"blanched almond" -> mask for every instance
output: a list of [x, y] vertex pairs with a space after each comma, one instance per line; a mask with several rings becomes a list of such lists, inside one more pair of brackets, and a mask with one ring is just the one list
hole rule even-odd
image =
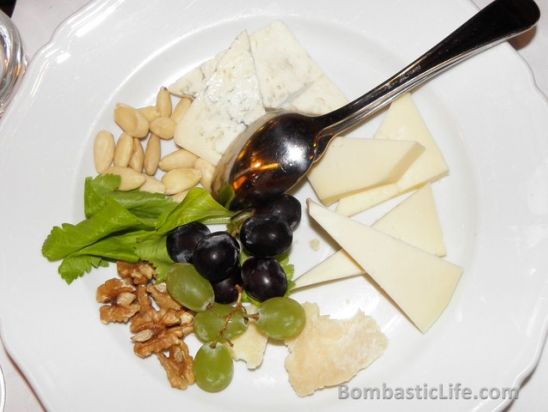
[[141, 191], [143, 191], [151, 193], [164, 193], [165, 189], [164, 184], [155, 178], [151, 176], [145, 176], [145, 182], [140, 188]]
[[190, 152], [183, 149], [180, 149], [167, 155], [160, 160], [159, 164], [160, 170], [167, 171], [179, 168], [192, 168], [197, 159], [197, 156]]
[[165, 186], [165, 193], [170, 195], [185, 191], [193, 187], [200, 181], [201, 175], [200, 171], [195, 169], [187, 168], [178, 168], [180, 169], [175, 169], [168, 172], [162, 177], [162, 181]]
[[184, 200], [188, 193], [188, 190], [172, 195], [171, 197], [175, 202], [180, 203]]
[[144, 163], [144, 151], [140, 141], [138, 138], [133, 138], [133, 152], [129, 162], [129, 166], [140, 173], [142, 172]]
[[177, 123], [182, 120], [182, 119], [186, 113], [192, 102], [189, 98], [184, 97], [179, 100], [179, 101], [176, 105], [171, 115], [171, 119], [175, 121]]
[[143, 114], [134, 108], [130, 106], [122, 104], [117, 104], [114, 113], [114, 120], [123, 131], [133, 137], [143, 138], [147, 136], [149, 129], [149, 123]]
[[162, 87], [159, 91], [156, 98], [156, 107], [158, 111], [162, 117], [170, 117], [172, 113], [172, 108], [171, 97], [166, 87]]
[[161, 149], [160, 138], [152, 133], [147, 143], [144, 160], [144, 167], [147, 174], [151, 176], [155, 174], [157, 170], [161, 155]]
[[97, 173], [102, 173], [110, 167], [114, 158], [115, 144], [113, 135], [107, 131], [103, 130], [96, 134], [94, 145], [94, 163]]
[[160, 116], [160, 114], [156, 108], [156, 106], [147, 106], [138, 109], [141, 114], [143, 114], [149, 123]]
[[114, 166], [123, 167], [128, 166], [133, 150], [133, 138], [129, 135], [125, 133], [122, 133], [117, 141], [114, 153]]
[[167, 117], [160, 117], [150, 122], [150, 130], [156, 135], [164, 140], [168, 140], [173, 138], [175, 132], [176, 124], [171, 118]]
[[106, 170], [104, 174], [112, 174], [117, 175], [121, 177], [121, 181], [120, 185], [118, 189], [124, 191], [132, 190], [138, 188], [145, 182], [145, 178], [142, 174], [137, 172], [131, 168], [125, 167], [114, 166]]
[[201, 173], [201, 178], [200, 183], [206, 190], [211, 191], [211, 186], [213, 178], [215, 171], [215, 166], [203, 159], [201, 157], [195, 161], [194, 168], [199, 170]]

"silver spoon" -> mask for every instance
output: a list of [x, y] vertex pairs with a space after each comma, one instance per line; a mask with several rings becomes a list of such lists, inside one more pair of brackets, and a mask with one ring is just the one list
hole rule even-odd
[[355, 126], [361, 121], [384, 107], [400, 95], [424, 83], [443, 71], [472, 56], [530, 29], [539, 20], [540, 12], [533, 0], [495, 0], [422, 56], [387, 80], [354, 101], [330, 113], [314, 117], [296, 113], [278, 111], [268, 113], [252, 125], [229, 146], [217, 167], [212, 186], [213, 195], [222, 203], [233, 209], [241, 209], [265, 201], [290, 189], [302, 179], [315, 161], [320, 159], [333, 137]]

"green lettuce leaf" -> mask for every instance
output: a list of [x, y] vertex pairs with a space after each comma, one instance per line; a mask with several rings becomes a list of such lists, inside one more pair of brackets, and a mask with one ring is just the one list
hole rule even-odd
[[42, 254], [50, 261], [63, 260], [58, 270], [62, 277], [68, 284], [96, 267], [108, 265], [108, 262], [120, 260], [128, 262], [147, 261], [156, 267], [158, 281], [164, 280], [169, 268], [173, 263], [167, 252], [166, 243], [166, 233], [178, 226], [194, 221], [200, 221], [207, 224], [220, 223], [228, 223], [233, 213], [216, 202], [206, 190], [199, 188], [193, 188], [179, 205], [163, 194], [152, 194], [136, 190], [124, 192], [117, 190], [121, 178], [112, 174], [85, 179], [84, 208], [87, 219], [75, 225], [66, 223], [53, 228], [42, 246]]
[[156, 226], [160, 217], [170, 213], [178, 204], [167, 196], [159, 193], [150, 193], [137, 190], [127, 191], [120, 191], [116, 190], [120, 183], [120, 177], [113, 175], [102, 175], [94, 178], [87, 177], [85, 182], [84, 203], [85, 214], [88, 219], [104, 207], [106, 198], [111, 198], [145, 222], [149, 225]]
[[165, 215], [159, 227], [158, 232], [164, 234], [172, 230], [177, 227], [193, 221], [200, 221], [205, 224], [227, 224], [234, 213], [225, 208], [214, 200], [212, 196], [204, 188], [192, 188], [182, 202], [175, 207], [169, 214]]
[[85, 179], [84, 190], [84, 212], [87, 219], [103, 208], [105, 204], [105, 199], [107, 195], [117, 189], [121, 182], [120, 176], [114, 175], [100, 175], [94, 178], [88, 177]]
[[144, 239], [148, 238], [152, 232], [144, 230], [133, 231], [114, 236], [110, 236], [103, 239], [72, 254], [71, 256], [87, 255], [98, 256], [110, 260], [115, 261], [119, 260], [134, 263], [139, 261], [140, 257], [136, 251], [136, 244]]
[[61, 259], [83, 248], [92, 244], [105, 237], [122, 231], [142, 229], [147, 227], [142, 221], [114, 200], [107, 198], [105, 201], [105, 206], [91, 217], [75, 225], [65, 223], [60, 226], [54, 227], [46, 239], [42, 247], [42, 253], [48, 260], [53, 261]]
[[64, 259], [58, 269], [58, 271], [62, 278], [69, 284], [79, 277], [89, 272], [94, 268], [108, 266], [108, 262], [100, 258], [100, 257], [84, 255], [85, 256], [70, 256]]
[[168, 270], [174, 263], [167, 252], [166, 241], [166, 235], [151, 235], [137, 243], [134, 250], [141, 260], [147, 261], [155, 267], [157, 275], [156, 280], [158, 282], [162, 282], [166, 279]]

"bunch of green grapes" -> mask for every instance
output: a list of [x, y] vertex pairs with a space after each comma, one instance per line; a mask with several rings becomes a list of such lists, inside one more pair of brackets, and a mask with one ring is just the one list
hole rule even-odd
[[211, 284], [197, 272], [191, 264], [175, 264], [168, 273], [167, 282], [167, 288], [170, 295], [179, 303], [197, 313], [194, 319], [194, 330], [198, 338], [204, 343], [197, 353], [194, 360], [193, 369], [197, 385], [206, 392], [217, 392], [223, 390], [230, 384], [233, 374], [233, 361], [229, 350], [226, 345], [246, 331], [250, 321], [254, 321], [257, 328], [260, 332], [269, 338], [277, 340], [285, 340], [293, 338], [299, 335], [305, 326], [305, 315], [304, 310], [298, 302], [287, 297], [276, 297], [266, 300], [259, 306], [257, 314], [248, 315], [244, 307], [238, 303], [234, 305], [214, 303], [214, 294]]

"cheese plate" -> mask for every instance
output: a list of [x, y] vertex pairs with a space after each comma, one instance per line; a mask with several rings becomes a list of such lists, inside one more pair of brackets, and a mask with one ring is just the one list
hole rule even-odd
[[[213, 396], [192, 388], [183, 393], [168, 388], [161, 367], [150, 362], [136, 362], [129, 348], [127, 329], [101, 326], [93, 297], [97, 286], [109, 276], [109, 270], [98, 271], [68, 287], [58, 279], [54, 267], [39, 257], [40, 244], [54, 222], [81, 219], [81, 181], [94, 170], [89, 155], [95, 130], [112, 123], [111, 113], [116, 101], [146, 102], [152, 99], [158, 85], [170, 85], [184, 73], [212, 58], [243, 30], [253, 32], [279, 19], [288, 25], [328, 77], [349, 98], [357, 97], [419, 54], [475, 12], [475, 7], [464, 1], [442, 4], [433, 0], [420, 0], [420, 6], [395, 1], [345, 2], [282, 1], [252, 3], [238, 0], [231, 3], [166, 1], [161, 8], [146, 1], [101, 0], [91, 3], [61, 26], [50, 43], [34, 58], [18, 93], [1, 122], [0, 169], [5, 177], [0, 186], [8, 201], [2, 203], [0, 250], [0, 310], [2, 338], [48, 410], [64, 410], [161, 409], [239, 410], [245, 398], [246, 407], [273, 410], [290, 407], [321, 410], [407, 409], [446, 410], [494, 410], [508, 403], [508, 399], [461, 399], [452, 401], [339, 399], [337, 388], [327, 389], [302, 400], [292, 392], [282, 365], [287, 352], [284, 347], [269, 347], [263, 366], [251, 375], [238, 364], [234, 384], [226, 391]], [[548, 146], [543, 136], [548, 127], [547, 104], [535, 88], [527, 67], [507, 45], [501, 45], [440, 77], [413, 95], [452, 173], [433, 187], [448, 258], [465, 269], [448, 309], [426, 335], [422, 334], [373, 286], [358, 276], [324, 288], [298, 292], [296, 300], [318, 302], [321, 312], [336, 318], [351, 318], [358, 308], [374, 318], [390, 341], [384, 356], [350, 382], [353, 387], [405, 387], [459, 383], [476, 391], [484, 387], [504, 388], [518, 385], [536, 364], [546, 331], [548, 292], [545, 261], [547, 199], [543, 184], [548, 176]], [[338, 247], [311, 221], [305, 218], [296, 235], [292, 254], [297, 274], [302, 274], [332, 254]], [[400, 200], [396, 199], [355, 217], [363, 223], [372, 223]], [[354, 137], [372, 137], [381, 121], [382, 114], [354, 132]], [[300, 200], [316, 197], [307, 183], [295, 193]], [[318, 251], [308, 245], [319, 240]], [[425, 23], [416, 31], [416, 20]]]

